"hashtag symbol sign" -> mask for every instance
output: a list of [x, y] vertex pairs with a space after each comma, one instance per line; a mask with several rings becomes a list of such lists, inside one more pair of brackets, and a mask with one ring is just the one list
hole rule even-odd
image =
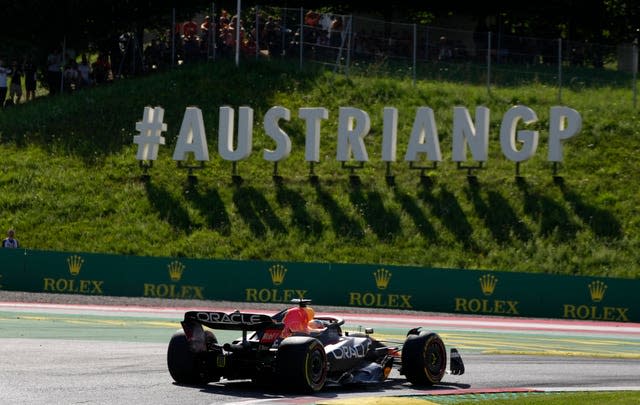
[[142, 121], [136, 123], [136, 129], [141, 134], [134, 136], [134, 143], [138, 145], [138, 149], [136, 159], [141, 161], [156, 160], [158, 152], [159, 145], [165, 145], [165, 138], [160, 134], [167, 130], [167, 126], [163, 121], [164, 109], [160, 107], [145, 107]]

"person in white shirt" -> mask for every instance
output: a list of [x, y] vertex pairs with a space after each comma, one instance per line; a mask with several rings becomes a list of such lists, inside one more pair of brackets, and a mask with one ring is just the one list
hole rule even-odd
[[91, 85], [91, 77], [92, 73], [91, 66], [88, 61], [86, 55], [82, 55], [81, 63], [77, 65], [77, 69], [80, 75], [80, 82], [79, 80], [80, 87], [87, 87]]
[[8, 84], [7, 78], [11, 73], [11, 69], [4, 66], [4, 60], [0, 59], [0, 108], [4, 107], [8, 89]]

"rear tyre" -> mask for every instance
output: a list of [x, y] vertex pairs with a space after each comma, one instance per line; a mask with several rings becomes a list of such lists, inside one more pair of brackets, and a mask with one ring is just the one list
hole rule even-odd
[[407, 338], [403, 346], [402, 353], [402, 372], [410, 383], [417, 385], [432, 385], [440, 382], [445, 373], [447, 365], [446, 349], [442, 339], [435, 333], [431, 333], [426, 331], [422, 331], [418, 334], [410, 334]]
[[278, 381], [280, 381], [286, 389], [301, 392], [318, 392], [324, 387], [327, 376], [327, 359], [324, 347], [319, 340], [311, 337], [301, 336], [296, 336], [284, 339], [278, 348], [276, 362]]
[[205, 375], [201, 370], [200, 362], [197, 357], [189, 348], [187, 338], [183, 330], [181, 330], [173, 334], [168, 347], [167, 356], [167, 363], [170, 375], [176, 383], [188, 385], [198, 385], [207, 383], [207, 379]]

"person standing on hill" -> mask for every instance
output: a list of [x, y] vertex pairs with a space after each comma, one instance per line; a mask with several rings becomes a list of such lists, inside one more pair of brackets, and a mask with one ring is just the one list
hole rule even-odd
[[91, 84], [92, 70], [88, 60], [87, 56], [83, 54], [81, 58], [81, 63], [77, 65], [77, 70], [79, 74], [79, 79], [78, 83], [81, 88], [89, 87]]
[[25, 93], [26, 101], [30, 101], [35, 99], [36, 88], [37, 84], [37, 69], [35, 65], [31, 56], [29, 56], [25, 62], [24, 66], [25, 88]]
[[22, 98], [23, 93], [22, 88], [22, 80], [24, 75], [23, 70], [15, 59], [12, 64], [11, 81], [9, 91], [9, 100], [11, 105], [15, 105], [19, 104]]
[[8, 87], [7, 86], [7, 76], [11, 73], [11, 69], [4, 67], [4, 60], [0, 59], [0, 108], [4, 108], [5, 101], [7, 94]]
[[15, 239], [15, 232], [13, 229], [9, 229], [7, 233], [7, 238], [4, 239], [2, 245], [3, 248], [17, 248], [19, 247], [19, 243], [17, 239]]

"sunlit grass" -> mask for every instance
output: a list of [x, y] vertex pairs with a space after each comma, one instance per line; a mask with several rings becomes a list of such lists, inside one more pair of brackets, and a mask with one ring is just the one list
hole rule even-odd
[[[192, 66], [133, 80], [122, 81], [67, 96], [46, 97], [0, 112], [0, 227], [15, 227], [23, 246], [36, 249], [200, 258], [397, 264], [430, 267], [471, 268], [638, 278], [640, 219], [637, 157], [640, 150], [638, 111], [631, 106], [629, 90], [612, 87], [564, 89], [562, 103], [579, 111], [583, 118], [582, 132], [564, 145], [565, 161], [557, 168], [560, 179], [554, 179], [552, 166], [546, 161], [549, 109], [558, 103], [556, 88], [540, 83], [526, 86], [494, 87], [490, 93], [481, 85], [374, 76], [342, 75], [312, 70], [298, 71], [296, 64], [220, 63]], [[452, 116], [454, 106], [465, 106], [473, 117], [477, 105], [491, 109], [489, 160], [473, 181], [451, 161]], [[232, 165], [217, 155], [218, 107], [225, 105], [254, 108], [253, 154], [236, 166], [241, 184], [232, 182]], [[540, 119], [531, 128], [539, 131], [540, 139], [535, 157], [519, 166], [520, 178], [516, 178], [516, 166], [501, 154], [499, 136], [502, 115], [516, 103], [531, 107]], [[355, 172], [359, 182], [350, 181], [350, 172], [336, 161], [338, 107], [359, 107], [370, 114], [372, 129], [365, 142], [371, 161]], [[203, 169], [193, 170], [198, 182], [188, 182], [186, 169], [178, 169], [171, 157], [186, 106], [198, 106], [203, 113], [211, 160]], [[436, 167], [424, 169], [431, 181], [421, 183], [419, 170], [411, 170], [403, 160], [417, 107], [433, 108], [444, 161]], [[144, 183], [132, 141], [145, 106], [163, 106], [167, 125], [166, 142]], [[291, 122], [281, 124], [292, 139], [292, 155], [277, 166], [282, 182], [273, 181], [274, 165], [262, 159], [262, 150], [275, 148], [272, 140], [264, 135], [261, 116], [275, 104], [291, 109]], [[320, 162], [312, 167], [319, 183], [310, 181], [311, 166], [304, 160], [305, 124], [296, 116], [299, 107], [327, 107], [330, 118], [322, 122]], [[389, 167], [395, 182], [389, 185], [385, 177], [387, 168], [381, 160], [382, 110], [389, 105], [399, 110], [397, 161]]]
[[[640, 393], [636, 392], [620, 392], [610, 391], [604, 392], [536, 393], [512, 393], [462, 396], [451, 401], [439, 402], [437, 397], [431, 397], [428, 399], [438, 404], [441, 403], [461, 405], [480, 404], [495, 404], [500, 405], [519, 404], [534, 405], [539, 404], [552, 405], [556, 404], [569, 405], [598, 405], [602, 404], [613, 405], [623, 405], [640, 404]], [[463, 397], [472, 397], [467, 399]]]

